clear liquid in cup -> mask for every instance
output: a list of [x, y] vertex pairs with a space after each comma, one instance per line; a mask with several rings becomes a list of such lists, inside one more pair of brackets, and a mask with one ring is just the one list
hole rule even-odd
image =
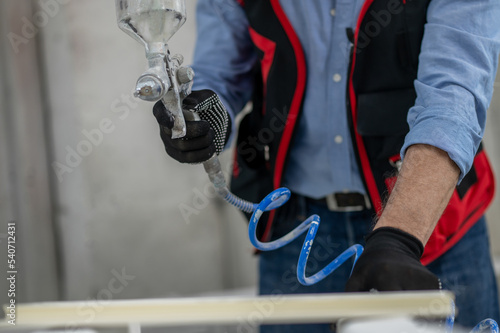
[[121, 29], [134, 38], [145, 45], [160, 42], [166, 44], [171, 38], [181, 27], [184, 23], [186, 19], [186, 14], [184, 0], [116, 0], [117, 14], [118, 24]]

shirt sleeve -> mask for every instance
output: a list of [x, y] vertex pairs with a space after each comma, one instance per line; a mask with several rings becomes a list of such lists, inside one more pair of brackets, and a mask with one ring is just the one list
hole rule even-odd
[[444, 150], [460, 169], [460, 182], [471, 168], [473, 160], [483, 136], [486, 119], [486, 112], [492, 97], [495, 74], [497, 69], [500, 46], [500, 25], [498, 21], [500, 14], [500, 2], [493, 0], [432, 0], [429, 5], [425, 30], [419, 61], [418, 75], [415, 84], [417, 95], [415, 106], [409, 110], [408, 119], [410, 130], [401, 151], [402, 157], [408, 147], [415, 144], [428, 144]]
[[249, 35], [249, 24], [243, 9], [236, 0], [198, 0], [197, 9], [197, 39], [194, 56], [193, 67], [195, 75], [193, 90], [210, 89], [217, 93], [230, 114], [234, 129], [235, 115], [240, 111], [250, 99], [253, 91], [253, 81], [252, 70], [257, 60], [257, 56]]

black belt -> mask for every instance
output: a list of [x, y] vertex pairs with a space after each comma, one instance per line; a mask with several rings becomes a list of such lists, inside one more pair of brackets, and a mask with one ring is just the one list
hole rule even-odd
[[323, 198], [317, 199], [307, 198], [308, 201], [327, 206], [331, 211], [341, 211], [345, 212], [354, 211], [360, 211], [371, 208], [370, 200], [367, 195], [365, 195], [358, 193], [333, 193]]

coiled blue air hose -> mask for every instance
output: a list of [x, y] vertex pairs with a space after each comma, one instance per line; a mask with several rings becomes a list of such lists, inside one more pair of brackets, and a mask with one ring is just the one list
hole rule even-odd
[[477, 333], [482, 332], [489, 329], [492, 333], [497, 333], [499, 332], [499, 328], [497, 323], [495, 320], [491, 319], [486, 319], [482, 321], [470, 332], [473, 333]]
[[[496, 321], [488, 318], [489, 319], [485, 319], [478, 324], [472, 329], [470, 333], [479, 333], [483, 332], [488, 331], [492, 333], [499, 333], [499, 329], [498, 325]], [[452, 333], [454, 324], [455, 316], [455, 303], [452, 301], [451, 305], [452, 313], [447, 317], [445, 325], [446, 333]]]
[[309, 286], [314, 284], [322, 280], [330, 274], [350, 258], [354, 256], [354, 262], [353, 266], [363, 251], [363, 247], [357, 244], [350, 247], [317, 273], [310, 277], [306, 277], [306, 268], [307, 262], [313, 242], [319, 227], [320, 219], [319, 215], [312, 215], [298, 226], [287, 234], [280, 238], [271, 242], [262, 242], [257, 239], [256, 232], [259, 220], [263, 213], [280, 207], [289, 200], [291, 193], [287, 188], [279, 188], [268, 195], [258, 204], [254, 204], [239, 198], [228, 191], [224, 194], [224, 199], [229, 203], [243, 211], [249, 213], [253, 212], [252, 216], [249, 223], [248, 232], [250, 241], [255, 248], [262, 251], [271, 251], [285, 246], [307, 231], [306, 235], [298, 261], [297, 268], [297, 276], [298, 280], [302, 285]]
[[[284, 236], [276, 240], [269, 242], [261, 242], [257, 239], [256, 232], [259, 220], [263, 213], [280, 207], [288, 201], [291, 195], [290, 189], [284, 188], [280, 188], [272, 192], [268, 195], [258, 204], [253, 203], [242, 199], [231, 193], [227, 187], [218, 159], [215, 155], [210, 159], [204, 163], [204, 167], [218, 194], [226, 201], [237, 208], [248, 213], [253, 213], [250, 220], [248, 228], [248, 233], [250, 241], [255, 248], [262, 251], [271, 251], [285, 246], [307, 231], [307, 232], [298, 261], [297, 270], [297, 276], [298, 280], [302, 285], [309, 286], [319, 282], [329, 275], [350, 258], [354, 256], [354, 260], [353, 267], [363, 251], [363, 246], [357, 244], [350, 247], [317, 273], [309, 277], [305, 276], [306, 265], [314, 239], [318, 230], [321, 218], [317, 215], [312, 215], [297, 227]], [[486, 319], [476, 325], [470, 333], [479, 333], [489, 329], [493, 333], [499, 333], [498, 323], [491, 319]], [[452, 302], [452, 314], [446, 319], [445, 328], [447, 333], [451, 333], [453, 330], [455, 314], [455, 306]]]
[[298, 226], [287, 234], [280, 238], [271, 242], [260, 242], [257, 238], [256, 231], [259, 220], [263, 212], [277, 208], [283, 205], [289, 199], [291, 194], [289, 190], [285, 188], [281, 188], [274, 191], [266, 197], [259, 203], [254, 211], [249, 223], [248, 232], [250, 241], [255, 248], [264, 251], [274, 250], [283, 247], [291, 242], [307, 231], [306, 237], [304, 241], [297, 265], [297, 278], [301, 284], [307, 286], [312, 285], [322, 280], [353, 256], [355, 257], [354, 262], [355, 263], [363, 251], [363, 247], [357, 244], [350, 247], [317, 273], [310, 277], [306, 277], [306, 266], [312, 245], [320, 224], [320, 217], [317, 215], [312, 215]]

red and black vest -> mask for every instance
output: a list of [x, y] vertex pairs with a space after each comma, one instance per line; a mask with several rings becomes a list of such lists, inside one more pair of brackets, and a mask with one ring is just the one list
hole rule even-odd
[[[375, 211], [381, 214], [383, 201], [390, 192], [395, 181], [394, 175], [400, 159], [399, 153], [409, 129], [406, 118], [409, 109], [414, 105], [416, 94], [413, 83], [417, 77], [418, 61], [429, 0], [367, 0], [361, 10], [356, 27], [348, 35], [353, 43], [346, 100], [352, 138], [363, 180]], [[303, 99], [306, 87], [306, 63], [301, 44], [278, 0], [246, 0], [241, 2], [249, 21], [250, 36], [260, 57], [260, 66], [255, 67], [255, 87], [253, 101], [253, 111], [244, 117], [239, 127], [235, 161], [231, 186], [233, 192], [247, 200], [258, 202], [271, 191], [281, 186], [287, 162], [289, 148], [293, 141], [296, 125], [300, 119]], [[445, 211], [426, 246], [422, 260], [424, 264], [430, 263], [454, 245], [484, 213], [494, 196], [494, 178], [485, 152], [481, 147], [475, 158], [473, 167], [456, 189]], [[259, 232], [263, 240], [269, 240], [275, 212], [270, 212], [262, 221]], [[380, 13], [391, 13], [389, 18]]]

